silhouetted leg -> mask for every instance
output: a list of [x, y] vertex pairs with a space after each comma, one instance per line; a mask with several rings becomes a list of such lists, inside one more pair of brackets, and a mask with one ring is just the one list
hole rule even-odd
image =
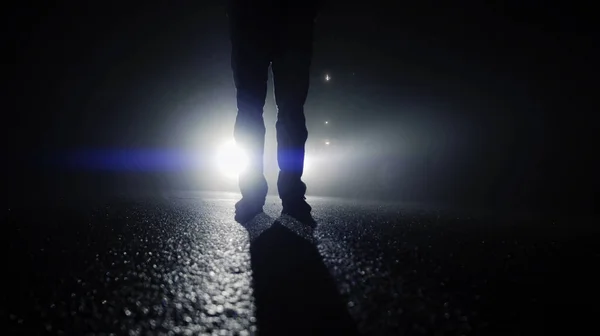
[[307, 187], [301, 180], [303, 172], [305, 149], [305, 143], [308, 135], [305, 121], [304, 108], [309, 86], [310, 66], [312, 54], [312, 42], [314, 14], [290, 6], [286, 14], [280, 16], [279, 34], [276, 41], [272, 66], [276, 104], [278, 109], [277, 122], [276, 126], [278, 147], [277, 152], [280, 171], [278, 179], [278, 188], [280, 197], [283, 201], [290, 200], [303, 199]]
[[232, 45], [232, 57], [231, 62], [236, 90], [237, 106], [238, 110], [234, 130], [234, 136], [237, 143], [244, 150], [248, 157], [248, 167], [239, 177], [239, 185], [243, 198], [250, 199], [263, 205], [267, 192], [267, 184], [263, 172], [263, 160], [265, 136], [265, 127], [263, 117], [263, 109], [267, 92], [268, 70], [270, 62], [270, 39], [267, 33], [268, 27], [258, 7], [252, 6], [246, 1], [234, 1], [234, 5], [229, 11], [230, 33]]

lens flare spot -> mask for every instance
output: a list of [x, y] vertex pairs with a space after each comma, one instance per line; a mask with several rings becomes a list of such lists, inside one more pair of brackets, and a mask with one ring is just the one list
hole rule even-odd
[[220, 172], [226, 177], [234, 179], [238, 177], [241, 172], [245, 169], [248, 163], [247, 157], [241, 148], [237, 146], [234, 140], [230, 140], [225, 143], [219, 147], [217, 151], [216, 160], [217, 166]]

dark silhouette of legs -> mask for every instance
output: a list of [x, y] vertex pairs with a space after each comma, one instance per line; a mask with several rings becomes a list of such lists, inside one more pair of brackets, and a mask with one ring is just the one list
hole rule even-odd
[[278, 161], [280, 172], [278, 178], [278, 191], [283, 204], [283, 212], [304, 221], [310, 218], [311, 207], [303, 200], [307, 188], [301, 179], [303, 170], [307, 132], [304, 113], [304, 104], [306, 100], [309, 86], [309, 73], [312, 54], [313, 27], [316, 14], [316, 4], [311, 1], [259, 0], [255, 1], [231, 0], [229, 9], [232, 50], [232, 66], [237, 95], [238, 112], [234, 132], [236, 141], [245, 151], [249, 158], [249, 164], [245, 172], [240, 175], [239, 184], [243, 198], [236, 206], [236, 218], [243, 220], [248, 219], [262, 210], [267, 192], [267, 185], [263, 173], [263, 162], [265, 127], [262, 114], [266, 96], [269, 65], [272, 65], [276, 100], [278, 111], [277, 121]]

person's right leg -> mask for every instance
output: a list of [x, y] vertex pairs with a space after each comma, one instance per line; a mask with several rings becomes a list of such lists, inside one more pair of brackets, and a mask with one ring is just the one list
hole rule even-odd
[[248, 164], [245, 170], [239, 177], [239, 183], [242, 199], [236, 205], [236, 221], [245, 222], [261, 212], [267, 195], [267, 184], [263, 171], [263, 160], [265, 136], [265, 127], [263, 117], [263, 109], [267, 92], [268, 70], [270, 62], [270, 42], [267, 34], [268, 30], [268, 24], [263, 16], [264, 14], [258, 6], [252, 6], [252, 2], [246, 1], [234, 1], [228, 12], [230, 27], [230, 34], [232, 46], [232, 55], [231, 62], [234, 78], [238, 111], [234, 128], [234, 136], [237, 144], [241, 147], [248, 157]]

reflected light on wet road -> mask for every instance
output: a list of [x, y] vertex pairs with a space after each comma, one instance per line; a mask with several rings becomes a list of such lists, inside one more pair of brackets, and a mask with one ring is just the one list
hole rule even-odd
[[[498, 329], [503, 334], [536, 334], [586, 312], [587, 307], [574, 304], [577, 299], [591, 293], [599, 281], [592, 268], [599, 254], [596, 236], [570, 221], [567, 227], [527, 219], [507, 229], [513, 221], [483, 217], [479, 220], [447, 210], [429, 210], [405, 205], [309, 197], [318, 226], [312, 230], [283, 215], [277, 198], [269, 196], [264, 212], [245, 227], [233, 221], [233, 210], [239, 194], [182, 192], [132, 200], [119, 199], [93, 204], [11, 207], [4, 211], [8, 253], [6, 269], [15, 270], [5, 277], [6, 309], [10, 324], [7, 334], [170, 334], [249, 335], [258, 330], [263, 335], [313, 334], [317, 325], [322, 333], [352, 335], [356, 328], [366, 335], [425, 334], [487, 334]], [[569, 330], [578, 326], [568, 322]], [[568, 312], [557, 307], [571, 307]]]

